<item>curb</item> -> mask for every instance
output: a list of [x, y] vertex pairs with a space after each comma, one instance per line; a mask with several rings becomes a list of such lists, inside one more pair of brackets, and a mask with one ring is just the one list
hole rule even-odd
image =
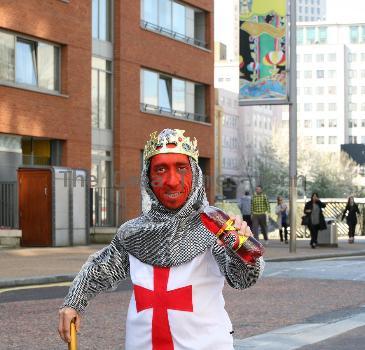
[[[59, 275], [41, 276], [21, 278], [10, 280], [5, 279], [3, 280], [0, 279], [0, 289], [19, 287], [48, 284], [68, 282], [72, 282], [77, 274], [69, 274], [65, 275]], [[322, 254], [315, 256], [309, 256], [276, 258], [271, 258], [265, 259], [265, 262], [285, 262], [300, 261], [313, 260], [343, 257], [365, 256], [365, 250], [361, 251], [344, 253]]]
[[292, 256], [294, 257], [275, 258], [271, 258], [265, 259], [265, 262], [284, 262], [289, 261], [287, 262], [294, 261], [298, 261], [313, 260], [324, 259], [342, 257], [363, 256], [365, 256], [365, 250], [362, 250], [362, 251], [342, 253], [322, 254], [320, 254], [316, 256], [302, 256], [298, 257]]
[[47, 284], [67, 282], [72, 282], [76, 275], [77, 274], [71, 274], [67, 275], [61, 275], [41, 276], [33, 277], [21, 278], [10, 280], [0, 280], [0, 289], [3, 288], [10, 288], [27, 286]]

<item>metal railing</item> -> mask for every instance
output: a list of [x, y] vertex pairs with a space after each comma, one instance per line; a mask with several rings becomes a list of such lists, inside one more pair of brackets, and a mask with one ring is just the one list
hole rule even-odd
[[122, 206], [120, 198], [120, 190], [115, 188], [93, 187], [90, 190], [90, 225], [93, 227], [118, 227], [122, 220]]
[[[348, 235], [348, 226], [345, 221], [347, 220], [341, 221], [342, 215], [347, 203], [347, 199], [320, 199], [327, 204], [323, 211], [324, 217], [328, 219], [333, 218], [337, 225], [337, 234], [340, 238], [342, 236], [344, 237]], [[304, 206], [305, 204], [304, 200], [297, 200], [297, 208], [296, 217], [297, 227], [296, 234], [298, 238], [308, 238], [310, 235], [309, 229], [301, 225], [301, 218], [304, 214]], [[365, 235], [365, 200], [355, 199], [360, 211], [360, 215], [358, 215], [358, 221], [355, 233], [357, 235]], [[216, 202], [217, 205], [232, 213], [237, 214], [239, 211], [237, 201], [232, 199], [233, 200], [225, 200]], [[276, 201], [270, 201], [271, 212], [269, 216], [269, 231], [273, 231], [277, 229], [275, 209], [276, 207]]]
[[172, 30], [158, 25], [144, 20], [141, 20], [141, 25], [144, 29], [148, 29], [170, 37], [177, 40], [183, 41], [188, 44], [200, 47], [207, 49], [208, 48], [208, 44], [204, 41], [200, 40], [199, 39], [190, 37], [178, 32]]
[[0, 228], [18, 228], [19, 224], [18, 221], [18, 201], [17, 182], [0, 182]]
[[[324, 217], [328, 219], [333, 218], [337, 225], [337, 235], [341, 237], [342, 236], [348, 236], [348, 225], [346, 224], [346, 220], [342, 221], [342, 215], [347, 203], [347, 199], [320, 199], [327, 205], [323, 210]], [[309, 230], [304, 226], [300, 225], [301, 221], [301, 217], [305, 214], [303, 212], [305, 203], [302, 200], [298, 202], [296, 217], [297, 225], [297, 236], [300, 238], [305, 237], [309, 237]], [[360, 214], [358, 217], [358, 222], [356, 228], [355, 235], [365, 235], [365, 203], [363, 203], [356, 201], [359, 208]]]
[[208, 122], [208, 118], [206, 115], [195, 113], [187, 112], [176, 110], [169, 108], [158, 106], [153, 105], [144, 103], [140, 103], [140, 105], [141, 111], [151, 113], [162, 115], [172, 116], [177, 118], [202, 122]]

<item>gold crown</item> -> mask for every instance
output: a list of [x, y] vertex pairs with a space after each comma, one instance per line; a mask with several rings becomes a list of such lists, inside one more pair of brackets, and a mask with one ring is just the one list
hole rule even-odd
[[[180, 154], [184, 154], [193, 158], [197, 163], [199, 154], [197, 146], [197, 141], [195, 137], [192, 142], [189, 137], [184, 136], [185, 130], [175, 129], [163, 129], [157, 137], [157, 131], [150, 134], [150, 140], [146, 144], [144, 150], [144, 161], [158, 154], [165, 154], [169, 153]], [[168, 144], [173, 144], [176, 146], [172, 148], [167, 147]]]

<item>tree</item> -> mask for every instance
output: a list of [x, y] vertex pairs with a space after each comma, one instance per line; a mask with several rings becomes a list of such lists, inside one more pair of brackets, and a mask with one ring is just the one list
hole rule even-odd
[[[322, 198], [342, 198], [351, 195], [361, 195], [361, 189], [357, 184], [358, 173], [359, 167], [346, 153], [342, 152], [338, 153], [324, 152], [320, 152], [312, 146], [305, 143], [300, 137], [298, 140], [298, 161], [297, 159], [298, 175], [304, 176], [306, 180], [306, 195], [309, 196], [313, 192], [318, 192]], [[258, 158], [257, 165], [258, 177], [265, 188], [266, 193], [271, 197], [278, 195], [288, 197], [289, 182], [288, 167], [289, 169], [288, 145], [284, 138], [279, 133], [275, 133], [271, 144], [264, 147]], [[299, 195], [304, 195], [303, 186], [298, 187]]]

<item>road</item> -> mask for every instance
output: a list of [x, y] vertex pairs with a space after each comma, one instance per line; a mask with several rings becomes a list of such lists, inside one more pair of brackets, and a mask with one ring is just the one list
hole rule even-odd
[[[242, 291], [225, 288], [226, 307], [235, 329], [236, 349], [285, 350], [293, 349], [312, 350], [356, 350], [364, 348], [365, 314], [365, 278], [364, 274], [365, 258], [349, 258], [294, 262], [267, 263], [264, 277], [252, 288]], [[57, 311], [67, 290], [67, 285], [4, 291], [0, 292], [0, 349], [38, 350], [63, 349], [68, 348], [58, 339], [57, 328]], [[82, 329], [79, 337], [81, 349], [123, 349], [124, 337], [124, 326], [130, 294], [130, 282], [123, 282], [115, 292], [101, 294], [90, 304], [83, 318]]]

